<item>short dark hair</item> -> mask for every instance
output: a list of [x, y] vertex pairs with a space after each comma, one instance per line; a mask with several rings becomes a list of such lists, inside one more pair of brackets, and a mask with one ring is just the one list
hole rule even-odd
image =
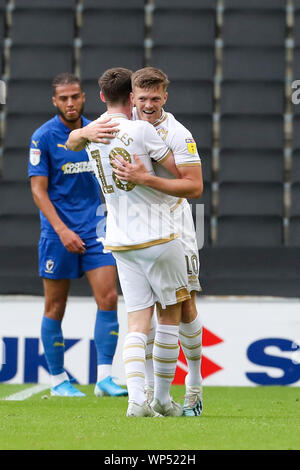
[[65, 72], [61, 73], [54, 77], [53, 81], [52, 82], [53, 92], [55, 95], [56, 91], [56, 87], [61, 85], [74, 84], [78, 84], [82, 90], [82, 87], [80, 79], [75, 75], [71, 73]]
[[123, 104], [127, 102], [132, 88], [131, 81], [132, 71], [125, 68], [119, 67], [117, 68], [112, 68], [105, 71], [101, 76], [98, 81], [99, 86], [107, 102], [114, 104], [119, 103]]
[[167, 75], [159, 69], [154, 67], [145, 67], [136, 71], [132, 75], [132, 88], [137, 87], [142, 89], [157, 88], [162, 85], [165, 92], [170, 82]]

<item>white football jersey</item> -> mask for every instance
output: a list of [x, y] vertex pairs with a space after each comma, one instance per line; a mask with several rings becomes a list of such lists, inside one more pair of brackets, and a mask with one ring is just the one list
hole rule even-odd
[[123, 114], [104, 114], [119, 122], [119, 131], [109, 144], [89, 143], [86, 148], [90, 160], [106, 201], [107, 211], [106, 236], [103, 247], [112, 251], [118, 251], [144, 248], [153, 245], [168, 242], [178, 236], [174, 228], [174, 222], [170, 208], [174, 205], [174, 198], [146, 186], [138, 185], [118, 179], [113, 172], [114, 159], [115, 155], [120, 155], [127, 161], [134, 162], [134, 153], [140, 158], [149, 172], [154, 175], [152, 160], [160, 162], [169, 156], [170, 150], [159, 136], [152, 125], [144, 121], [131, 121]]

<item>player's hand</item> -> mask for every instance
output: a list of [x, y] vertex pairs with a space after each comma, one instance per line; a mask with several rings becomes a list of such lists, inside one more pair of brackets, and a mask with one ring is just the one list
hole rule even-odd
[[83, 128], [84, 134], [84, 138], [91, 142], [103, 143], [104, 144], [109, 144], [111, 139], [115, 138], [115, 134], [119, 131], [118, 127], [119, 123], [117, 122], [110, 122], [112, 118], [106, 118], [104, 119], [98, 119], [92, 122]]
[[123, 159], [119, 154], [114, 157], [114, 167], [113, 171], [117, 177], [121, 180], [130, 182], [136, 184], [144, 184], [146, 178], [149, 173], [140, 158], [136, 154], [134, 157], [135, 163], [130, 163]]
[[79, 236], [74, 232], [66, 227], [66, 228], [62, 229], [58, 234], [62, 243], [67, 250], [72, 253], [83, 254], [86, 252], [85, 244]]

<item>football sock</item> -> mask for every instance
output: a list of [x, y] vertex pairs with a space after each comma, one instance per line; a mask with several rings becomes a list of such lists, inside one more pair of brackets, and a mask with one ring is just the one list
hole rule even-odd
[[[45, 316], [43, 316], [41, 328], [41, 337], [45, 353], [45, 355], [50, 374], [53, 376], [57, 376], [64, 373], [64, 353], [65, 349], [64, 342], [61, 325], [61, 321], [52, 319]], [[61, 381], [59, 383], [67, 379], [60, 380], [61, 379], [57, 378]]]
[[147, 338], [146, 353], [146, 371], [145, 384], [153, 388], [154, 388], [154, 379], [153, 358], [153, 353], [154, 341], [156, 329], [157, 322], [155, 313], [154, 313], [151, 320], [151, 325], [149, 333]]
[[153, 351], [154, 379], [155, 384], [154, 389], [154, 398], [158, 399], [163, 405], [170, 401], [170, 388], [175, 374], [179, 350], [178, 340], [179, 334], [179, 327], [175, 325], [164, 325], [158, 324], [156, 332]]
[[126, 335], [123, 350], [123, 358], [125, 369], [128, 394], [128, 401], [132, 401], [140, 405], [144, 403], [145, 399], [144, 387], [145, 383], [145, 353], [147, 338], [145, 334], [137, 332], [131, 332]]
[[97, 312], [94, 333], [94, 340], [97, 353], [97, 382], [102, 380], [111, 374], [111, 370], [114, 356], [117, 346], [119, 330], [119, 326], [117, 312], [116, 310], [109, 311], [99, 310], [98, 308]]
[[202, 341], [202, 321], [198, 313], [197, 316], [192, 322], [188, 323], [180, 323], [179, 332], [179, 338], [181, 346], [187, 361], [188, 369], [188, 374], [185, 381], [186, 385], [190, 386], [197, 385], [201, 385], [202, 381], [201, 372]]

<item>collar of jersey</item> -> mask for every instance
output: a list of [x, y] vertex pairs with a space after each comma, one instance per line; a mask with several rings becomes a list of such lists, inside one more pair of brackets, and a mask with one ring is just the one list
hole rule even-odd
[[165, 109], [162, 109], [162, 113], [160, 118], [153, 123], [153, 124], [155, 127], [162, 123], [167, 117], [167, 115], [164, 110]]
[[127, 116], [128, 115], [126, 115], [122, 113], [107, 113], [107, 116], [112, 118], [123, 119], [129, 120]]

